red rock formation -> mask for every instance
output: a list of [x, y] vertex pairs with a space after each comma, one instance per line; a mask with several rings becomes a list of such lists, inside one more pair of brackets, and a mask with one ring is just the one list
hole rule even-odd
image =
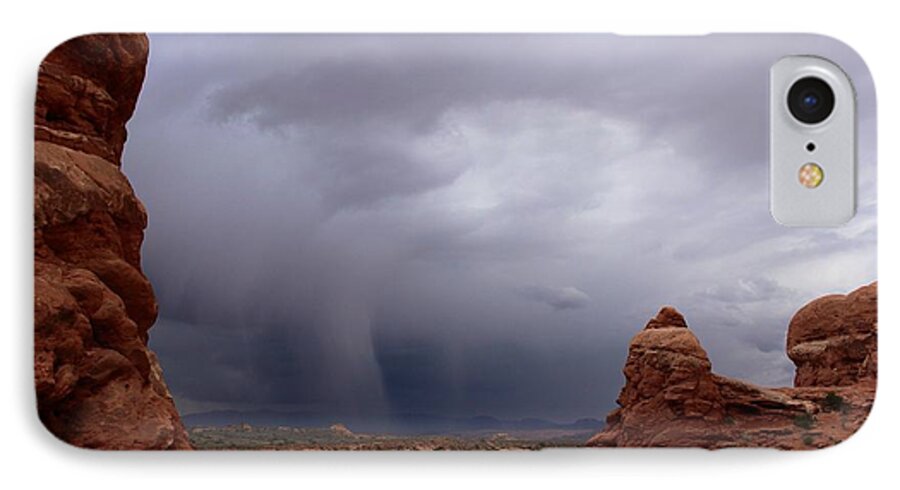
[[877, 285], [873, 283], [845, 296], [837, 295], [817, 299], [800, 310], [791, 321], [788, 334], [788, 354], [797, 365], [796, 387], [772, 389], [713, 374], [708, 356], [680, 313], [671, 307], [664, 307], [631, 341], [624, 371], [626, 382], [617, 400], [619, 407], [608, 415], [606, 428], [587, 443], [594, 446], [684, 446], [709, 448], [759, 446], [792, 449], [828, 446], [846, 439], [861, 426], [874, 401], [876, 371]]
[[877, 367], [877, 286], [873, 284], [858, 289], [847, 295], [830, 295], [814, 300], [796, 313], [790, 323], [787, 340], [787, 354], [797, 367], [794, 386], [848, 386], [876, 377]]
[[120, 168], [120, 158], [126, 138], [125, 124], [133, 112], [142, 85], [150, 45], [145, 35], [89, 35], [70, 40], [53, 50], [40, 65], [35, 111], [35, 194], [34, 198], [35, 292], [35, 382], [40, 418], [52, 433], [75, 446], [108, 449], [151, 449], [190, 448], [188, 440], [154, 354], [147, 348], [148, 330], [157, 317], [157, 305], [151, 285], [140, 269], [140, 251], [147, 214]]

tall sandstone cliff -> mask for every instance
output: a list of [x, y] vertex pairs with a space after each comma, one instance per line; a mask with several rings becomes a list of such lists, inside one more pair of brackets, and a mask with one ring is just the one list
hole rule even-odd
[[871, 408], [875, 396], [877, 364], [877, 282], [845, 295], [831, 295], [816, 299], [799, 310], [790, 322], [787, 335], [787, 353], [796, 365], [795, 386], [790, 388], [765, 388], [713, 373], [710, 360], [697, 338], [689, 329], [683, 316], [672, 307], [664, 307], [631, 341], [624, 371], [626, 382], [617, 400], [619, 407], [608, 415], [606, 428], [588, 442], [594, 446], [684, 446], [714, 448], [733, 447], [774, 447], [786, 449], [825, 447], [845, 440], [862, 425]]
[[66, 42], [52, 51], [40, 65], [35, 110], [34, 246], [35, 250], [35, 348], [34, 373], [40, 419], [60, 439], [80, 447], [111, 449], [190, 449], [185, 431], [165, 383], [156, 357], [147, 347], [148, 331], [156, 319], [158, 308], [151, 285], [141, 270], [140, 251], [148, 215], [120, 168], [126, 136], [125, 124], [133, 113], [144, 78], [150, 43], [145, 35], [87, 35]]

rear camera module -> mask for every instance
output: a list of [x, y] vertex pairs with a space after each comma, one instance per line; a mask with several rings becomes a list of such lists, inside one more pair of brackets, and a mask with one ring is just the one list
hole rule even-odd
[[806, 124], [817, 124], [822, 122], [830, 116], [834, 108], [835, 100], [834, 92], [826, 82], [816, 77], [807, 77], [794, 82], [789, 91], [787, 100], [788, 108], [795, 119]]

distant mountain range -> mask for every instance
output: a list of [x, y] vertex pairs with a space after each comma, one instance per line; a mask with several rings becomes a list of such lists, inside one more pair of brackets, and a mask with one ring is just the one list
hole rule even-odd
[[571, 423], [559, 423], [537, 418], [527, 418], [512, 420], [505, 420], [490, 416], [456, 417], [417, 413], [374, 416], [339, 416], [300, 412], [285, 412], [268, 410], [250, 411], [221, 410], [185, 415], [181, 418], [187, 427], [218, 427], [246, 423], [252, 426], [263, 427], [287, 426], [292, 427], [328, 427], [339, 422], [355, 433], [387, 433], [401, 435], [449, 434], [467, 432], [490, 431], [494, 432], [511, 431], [562, 430], [581, 431], [598, 431], [604, 427], [604, 423], [596, 419], [584, 418]]

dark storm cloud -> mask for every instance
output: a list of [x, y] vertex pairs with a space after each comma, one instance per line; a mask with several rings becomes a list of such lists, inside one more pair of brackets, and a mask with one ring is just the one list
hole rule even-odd
[[[181, 409], [288, 407], [335, 413], [423, 412], [568, 419], [601, 415], [613, 405], [629, 338], [665, 303], [682, 309], [720, 371], [768, 384], [789, 384], [793, 370], [782, 349], [790, 315], [804, 302], [826, 292], [845, 291], [874, 279], [875, 222], [873, 155], [862, 154], [860, 214], [847, 227], [831, 230], [786, 230], [773, 222], [767, 207], [767, 69], [786, 52], [823, 54], [843, 65], [861, 88], [871, 83], [852, 52], [823, 38], [745, 36], [670, 40], [580, 36], [371, 36], [152, 36], [148, 77], [129, 131], [124, 167], [150, 214], [143, 261], [161, 304], [161, 319], [150, 335]], [[872, 119], [862, 120], [860, 148], [872, 148]], [[873, 114], [872, 90], [860, 90], [860, 113]]]

